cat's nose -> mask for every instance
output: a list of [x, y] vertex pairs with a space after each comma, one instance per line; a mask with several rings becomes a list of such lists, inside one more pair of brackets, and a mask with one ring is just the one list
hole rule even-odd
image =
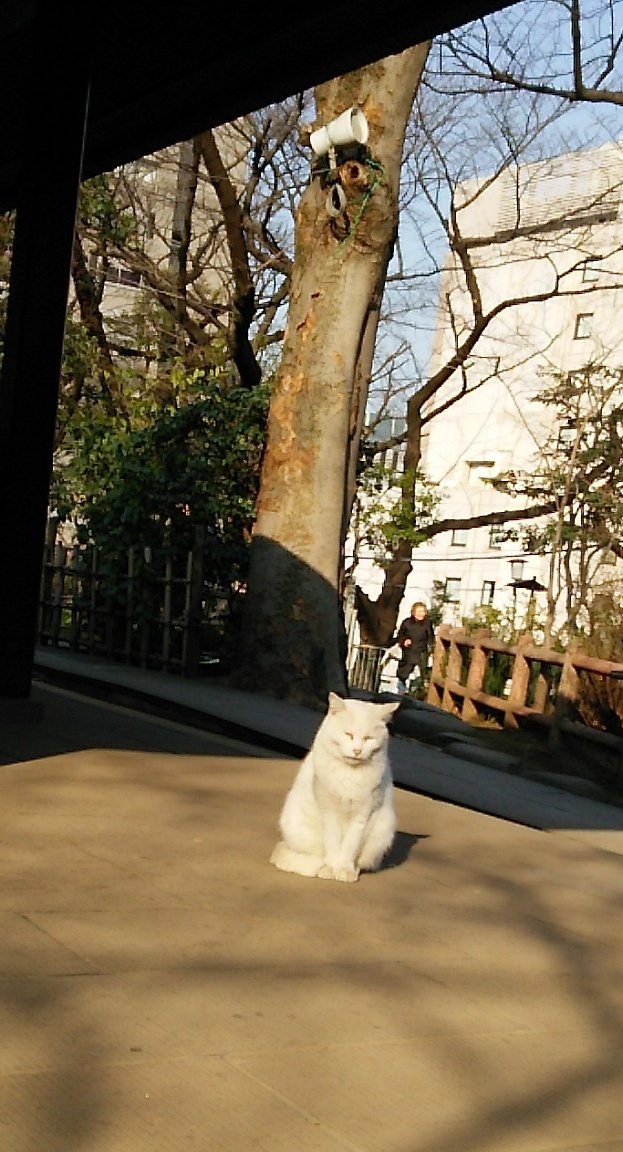
[[359, 757], [360, 756], [362, 751], [362, 747], [360, 746], [354, 746], [353, 749], [353, 753], [355, 757]]

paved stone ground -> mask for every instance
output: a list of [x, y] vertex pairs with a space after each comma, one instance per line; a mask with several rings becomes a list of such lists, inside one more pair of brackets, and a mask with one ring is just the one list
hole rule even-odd
[[[623, 1147], [623, 867], [617, 830], [598, 843], [562, 831], [551, 834], [397, 788], [400, 835], [386, 869], [349, 886], [277, 873], [268, 863], [280, 805], [295, 767], [288, 759], [192, 747], [196, 735], [98, 706], [100, 721], [84, 719], [78, 732], [57, 734], [59, 741], [80, 743], [1, 768], [0, 851], [0, 1149], [4, 1152], [305, 1152], [619, 1152]], [[66, 700], [48, 695], [46, 725], [67, 724]]]

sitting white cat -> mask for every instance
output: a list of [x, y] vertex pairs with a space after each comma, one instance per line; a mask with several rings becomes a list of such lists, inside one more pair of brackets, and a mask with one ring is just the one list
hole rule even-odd
[[388, 722], [401, 702], [380, 704], [341, 697], [330, 692], [328, 710], [300, 767], [282, 808], [279, 823], [282, 838], [272, 852], [271, 861], [278, 869], [307, 876], [349, 882], [357, 881], [360, 871], [377, 871], [392, 844], [396, 829], [392, 781], [388, 753]]

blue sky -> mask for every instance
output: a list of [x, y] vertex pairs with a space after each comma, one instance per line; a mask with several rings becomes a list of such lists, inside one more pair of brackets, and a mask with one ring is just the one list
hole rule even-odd
[[[420, 103], [424, 110], [423, 120], [439, 149], [454, 181], [488, 174], [512, 155], [520, 165], [570, 151], [595, 147], [613, 139], [623, 138], [623, 108], [605, 103], [569, 103], [554, 98], [509, 91], [486, 84], [484, 94], [477, 92], [478, 82], [458, 66], [451, 46], [433, 46]], [[413, 202], [401, 219], [401, 244], [403, 259], [422, 274], [413, 281], [412, 308], [408, 309], [405, 292], [400, 290], [405, 306], [404, 317], [379, 344], [379, 355], [385, 354], [392, 340], [407, 339], [420, 369], [424, 369], [429, 356], [436, 290], [432, 269], [435, 259], [441, 263], [447, 249], [444, 233], [416, 184], [428, 176], [433, 187], [438, 166], [424, 128], [417, 130], [407, 142], [407, 151], [412, 150], [411, 167], [419, 165], [422, 170], [412, 186]], [[498, 67], [520, 69], [527, 78], [570, 86], [571, 46], [567, 10], [555, 0], [523, 0], [487, 20], [492, 54]], [[623, 32], [623, 0], [616, 0], [612, 6], [600, 0], [594, 0], [582, 27], [586, 83], [591, 83], [603, 68], [612, 35]], [[476, 57], [483, 40], [479, 23], [457, 32], [458, 39], [468, 45]], [[623, 89], [623, 68], [618, 65], [605, 86]], [[442, 180], [438, 192], [438, 202], [446, 207], [450, 196]], [[415, 370], [407, 365], [406, 372], [415, 377]]]

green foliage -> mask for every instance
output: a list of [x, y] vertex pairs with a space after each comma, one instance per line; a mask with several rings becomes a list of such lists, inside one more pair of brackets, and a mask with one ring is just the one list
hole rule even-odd
[[165, 558], [182, 558], [193, 545], [199, 528], [206, 541], [206, 568], [213, 583], [228, 586], [245, 578], [250, 531], [254, 515], [269, 398], [267, 386], [244, 390], [233, 383], [224, 326], [215, 327], [213, 339], [195, 339], [177, 325], [177, 317], [165, 309], [156, 292], [131, 294], [122, 310], [102, 311], [99, 293], [109, 264], [125, 266], [142, 269], [143, 248], [154, 219], [124, 173], [106, 173], [82, 184], [77, 233], [87, 265], [94, 254], [98, 260], [97, 278], [81, 281], [80, 309], [72, 309], [67, 323], [51, 507], [62, 519], [74, 522], [79, 540], [95, 544], [100, 551], [100, 573], [112, 598], [122, 588], [129, 547], [135, 548], [136, 578], [148, 582]]
[[166, 405], [148, 392], [136, 397], [124, 414], [108, 412], [103, 406], [90, 406], [76, 415], [64, 445], [63, 462], [55, 471], [52, 496], [59, 517], [76, 521], [81, 539], [95, 543], [119, 564], [131, 545], [161, 553], [187, 551], [191, 546], [196, 525], [207, 529], [211, 565], [215, 581], [234, 578], [244, 571], [248, 536], [253, 517], [268, 402], [267, 387], [250, 390], [225, 385], [217, 378], [207, 378], [199, 371], [189, 374], [178, 368], [171, 377], [172, 398]]
[[400, 544], [407, 542], [415, 549], [426, 538], [422, 530], [433, 521], [440, 499], [438, 488], [419, 470], [401, 473], [374, 461], [364, 469], [359, 478], [360, 482], [357, 498], [357, 519], [361, 538], [367, 545], [377, 563], [382, 566], [389, 561]]
[[[461, 625], [470, 636], [484, 629], [491, 636], [507, 644], [513, 644], [516, 639], [511, 613], [496, 608], [489, 604], [478, 605], [471, 615], [462, 617]], [[488, 658], [482, 688], [487, 693], [501, 698], [504, 694], [505, 686], [512, 669], [512, 657], [506, 653], [492, 652]], [[470, 657], [472, 650], [468, 649], [467, 652]]]
[[445, 582], [442, 580], [433, 580], [430, 602], [429, 615], [432, 623], [435, 628], [442, 622], [445, 604], [446, 605], [450, 602], [445, 592]]
[[59, 395], [58, 420], [59, 427], [64, 428], [77, 407], [76, 394], [80, 395], [84, 406], [92, 402], [102, 403], [104, 399], [100, 385], [95, 383], [97, 379], [100, 351], [96, 338], [81, 321], [69, 316], [66, 321], [61, 376], [61, 387]]
[[97, 235], [98, 247], [131, 247], [137, 238], [137, 221], [133, 214], [120, 203], [116, 191], [114, 177], [109, 173], [104, 173], [85, 182], [81, 187], [79, 207], [80, 224]]
[[525, 591], [520, 591], [513, 603], [500, 610], [489, 604], [477, 606], [470, 615], [462, 617], [461, 625], [471, 635], [482, 629], [486, 629], [491, 636], [507, 644], [515, 644], [520, 635], [531, 634], [536, 644], [543, 643], [543, 621], [534, 594], [528, 596]]
[[[479, 605], [470, 615], [462, 617], [461, 625], [471, 636], [483, 629], [492, 637], [510, 646], [515, 645], [520, 635], [531, 634], [536, 645], [543, 643], [542, 625], [537, 613], [534, 596], [530, 596], [524, 610], [518, 612], [516, 604], [501, 610], [491, 605]], [[513, 658], [505, 653], [491, 652], [488, 657], [486, 670], [483, 682], [483, 690], [491, 695], [503, 697], [506, 683], [512, 672]], [[528, 704], [531, 700], [537, 682], [541, 674], [551, 676], [551, 666], [532, 662], [530, 673], [530, 683], [528, 691]]]
[[[613, 542], [619, 540], [623, 531], [623, 410], [621, 370], [598, 364], [590, 364], [572, 373], [550, 373], [536, 399], [552, 412], [551, 431], [543, 447], [538, 465], [529, 472], [508, 472], [493, 481], [497, 489], [536, 503], [550, 502], [554, 509], [551, 515], [530, 523], [523, 531], [522, 542], [525, 552], [550, 556], [551, 590], [554, 600], [564, 600], [567, 616], [563, 629], [569, 636], [581, 633], [581, 620], [589, 611], [593, 591], [603, 579], [601, 565]], [[551, 605], [547, 631], [553, 628], [554, 617]], [[534, 618], [527, 627], [531, 632], [539, 625]]]
[[[595, 594], [590, 608], [588, 629], [579, 638], [581, 650], [588, 655], [623, 664], [623, 589], [618, 581], [611, 588], [603, 587]], [[577, 706], [580, 717], [588, 724], [619, 735], [623, 734], [623, 683], [608, 676], [592, 674], [584, 671], [579, 676]]]
[[486, 629], [491, 635], [507, 643], [512, 643], [514, 638], [512, 618], [507, 610], [503, 611], [490, 604], [481, 604], [475, 608], [471, 614], [462, 617], [461, 625], [465, 631], [472, 635], [481, 630]]
[[577, 637], [583, 651], [589, 655], [611, 660], [618, 663], [623, 663], [623, 585], [619, 579], [609, 585], [603, 584], [595, 592], [590, 606], [588, 628]]

